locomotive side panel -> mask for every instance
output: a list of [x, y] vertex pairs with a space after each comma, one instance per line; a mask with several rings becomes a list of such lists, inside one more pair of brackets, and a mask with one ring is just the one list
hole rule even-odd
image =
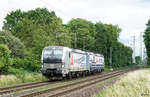
[[41, 58], [42, 65], [41, 72], [44, 76], [49, 77], [64, 77], [76, 76], [81, 75], [81, 76], [85, 74], [89, 74], [90, 73], [103, 71], [104, 67], [104, 57], [102, 55], [93, 53], [91, 52], [87, 52], [76, 49], [72, 49], [67, 47], [57, 46], [48, 46], [50, 47], [45, 47], [43, 50]]
[[70, 56], [71, 49], [66, 48], [65, 50], [64, 48], [64, 62], [62, 63], [63, 65], [62, 64], [63, 73], [62, 71], [63, 75], [65, 75], [69, 73], [70, 63], [70, 58], [71, 54]]
[[82, 53], [75, 52], [71, 52], [70, 65], [69, 67], [71, 68], [69, 68], [71, 72], [74, 71], [82, 71], [86, 70], [86, 61], [87, 63], [86, 58], [86, 54]]
[[104, 57], [102, 55], [100, 58], [100, 68], [103, 69], [104, 69]]

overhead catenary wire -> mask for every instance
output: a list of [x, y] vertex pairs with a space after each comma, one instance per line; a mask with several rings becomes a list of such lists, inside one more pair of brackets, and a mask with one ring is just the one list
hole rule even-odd
[[70, 16], [60, 9], [59, 9], [55, 7], [51, 4], [43, 0], [38, 0], [40, 1], [48, 6], [51, 6], [49, 7], [54, 8], [52, 9], [57, 11], [66, 17], [71, 18]]

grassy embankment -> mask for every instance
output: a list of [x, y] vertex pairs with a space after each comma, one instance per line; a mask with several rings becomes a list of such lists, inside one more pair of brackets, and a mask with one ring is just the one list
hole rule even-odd
[[142, 70], [141, 70], [130, 72], [124, 76], [114, 84], [108, 88], [105, 89], [97, 94], [96, 97], [140, 97], [144, 96], [146, 97], [150, 97], [150, 70], [148, 69], [144, 69]]
[[10, 70], [8, 75], [0, 75], [0, 87], [3, 86], [5, 86], [17, 84], [25, 83], [29, 82], [42, 81], [46, 80], [47, 79], [40, 74], [35, 72], [30, 72], [23, 70], [11, 69], [13, 70]]
[[[32, 72], [27, 71], [18, 69], [10, 68], [9, 70], [9, 74], [7, 75], [1, 75], [0, 78], [0, 86], [5, 86], [17, 84], [30, 82], [41, 81], [46, 80], [46, 78], [42, 76], [42, 75], [38, 73]], [[110, 70], [110, 68], [106, 67], [105, 66], [105, 70]], [[124, 69], [122, 68], [113, 68], [116, 69]], [[128, 67], [123, 67], [126, 68], [130, 68]], [[132, 65], [131, 67], [133, 67]]]
[[105, 64], [104, 70], [107, 71], [108, 71], [112, 69], [113, 70], [121, 70], [129, 68], [139, 67], [139, 65], [137, 65], [133, 64], [135, 65], [122, 66], [118, 67], [114, 67], [106, 66]]

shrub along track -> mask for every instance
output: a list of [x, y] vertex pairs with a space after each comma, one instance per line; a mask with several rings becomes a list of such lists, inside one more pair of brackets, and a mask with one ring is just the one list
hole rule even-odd
[[81, 89], [85, 87], [87, 87], [94, 84], [101, 82], [114, 77], [121, 75], [132, 70], [136, 70], [138, 68], [131, 68], [133, 69], [128, 69], [116, 71], [109, 73], [101, 75], [98, 75], [94, 77], [84, 80], [77, 82], [76, 82], [62, 86], [54, 88], [42, 90], [26, 94], [20, 95], [18, 96], [23, 97], [31, 97], [35, 96], [50, 97], [55, 97], [62, 96], [66, 94], [70, 93], [79, 89]]

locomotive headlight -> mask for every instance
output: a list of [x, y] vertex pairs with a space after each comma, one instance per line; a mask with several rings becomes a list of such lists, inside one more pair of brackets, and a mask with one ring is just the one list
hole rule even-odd
[[64, 64], [61, 66], [64, 67]]
[[65, 66], [64, 64], [66, 63], [62, 62], [62, 68], [66, 67]]

